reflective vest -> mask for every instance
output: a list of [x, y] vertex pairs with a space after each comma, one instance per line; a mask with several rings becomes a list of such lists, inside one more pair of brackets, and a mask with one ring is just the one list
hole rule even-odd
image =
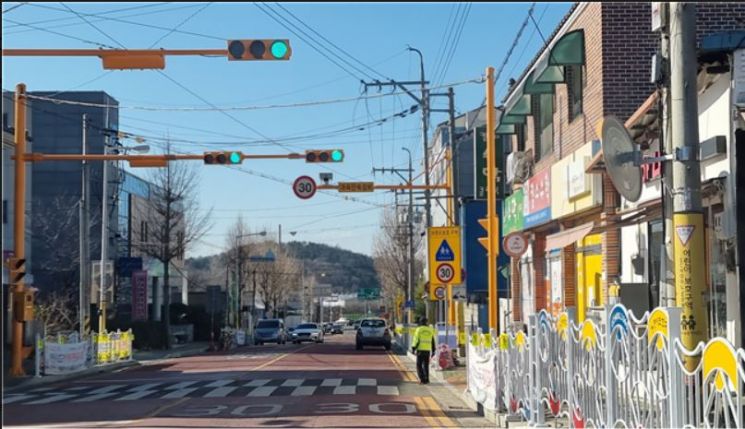
[[417, 351], [432, 351], [434, 344], [434, 331], [431, 327], [427, 326], [420, 326], [416, 329], [413, 340], [412, 345]]

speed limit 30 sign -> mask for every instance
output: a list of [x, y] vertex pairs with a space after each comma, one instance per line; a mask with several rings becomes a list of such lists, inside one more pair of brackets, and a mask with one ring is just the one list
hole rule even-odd
[[452, 265], [447, 263], [442, 263], [437, 266], [436, 271], [436, 276], [439, 282], [447, 284], [451, 282], [455, 275], [455, 271]]
[[315, 181], [311, 177], [307, 176], [300, 176], [294, 181], [293, 186], [293, 191], [298, 198], [305, 199], [309, 199], [315, 195], [317, 187]]

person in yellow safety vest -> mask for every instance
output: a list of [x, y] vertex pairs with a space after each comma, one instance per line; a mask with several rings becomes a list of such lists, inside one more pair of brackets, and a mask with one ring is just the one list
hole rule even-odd
[[412, 351], [417, 355], [416, 363], [417, 371], [420, 382], [420, 384], [429, 384], [429, 371], [430, 355], [435, 346], [434, 331], [431, 327], [427, 326], [427, 320], [424, 316], [419, 319], [419, 325], [415, 331], [412, 344]]

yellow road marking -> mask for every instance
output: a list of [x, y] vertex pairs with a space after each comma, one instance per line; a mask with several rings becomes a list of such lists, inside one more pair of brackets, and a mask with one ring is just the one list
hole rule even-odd
[[439, 427], [440, 425], [436, 419], [431, 416], [429, 406], [425, 404], [422, 397], [414, 397], [414, 401], [415, 401], [420, 412], [429, 426], [433, 428], [435, 427]]
[[296, 350], [295, 350], [291, 352], [285, 353], [265, 363], [253, 368], [252, 368], [247, 371], [256, 371], [264, 368], [280, 360], [289, 355], [306, 349], [313, 346], [309, 345]]
[[185, 397], [171, 404], [165, 405], [158, 408], [152, 412], [147, 414], [142, 418], [138, 420], [141, 421], [148, 418], [152, 418], [158, 415], [167, 409], [174, 407], [190, 399], [189, 397]]
[[396, 355], [389, 353], [389, 357], [393, 363], [402, 375], [405, 381], [417, 382], [417, 378], [413, 375], [414, 374], [406, 369], [406, 368]]
[[439, 420], [444, 427], [457, 427], [457, 424], [445, 414], [435, 399], [431, 397], [423, 397], [423, 402], [429, 405], [432, 415]]

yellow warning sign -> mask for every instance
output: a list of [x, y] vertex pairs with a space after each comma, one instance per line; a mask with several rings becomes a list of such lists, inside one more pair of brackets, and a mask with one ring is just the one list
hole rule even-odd
[[460, 227], [429, 227], [428, 232], [429, 266], [430, 290], [430, 300], [439, 300], [444, 298], [444, 296], [436, 296], [437, 285], [459, 284], [462, 282], [461, 275], [461, 252], [460, 231]]
[[[706, 306], [704, 299], [704, 294], [706, 290], [703, 213], [675, 213], [673, 217], [674, 237], [674, 261], [676, 300], [677, 306], [681, 308], [681, 334], [683, 345], [690, 350], [694, 349], [699, 341], [705, 341], [708, 329], [707, 325]], [[689, 368], [694, 362], [685, 362]]]

